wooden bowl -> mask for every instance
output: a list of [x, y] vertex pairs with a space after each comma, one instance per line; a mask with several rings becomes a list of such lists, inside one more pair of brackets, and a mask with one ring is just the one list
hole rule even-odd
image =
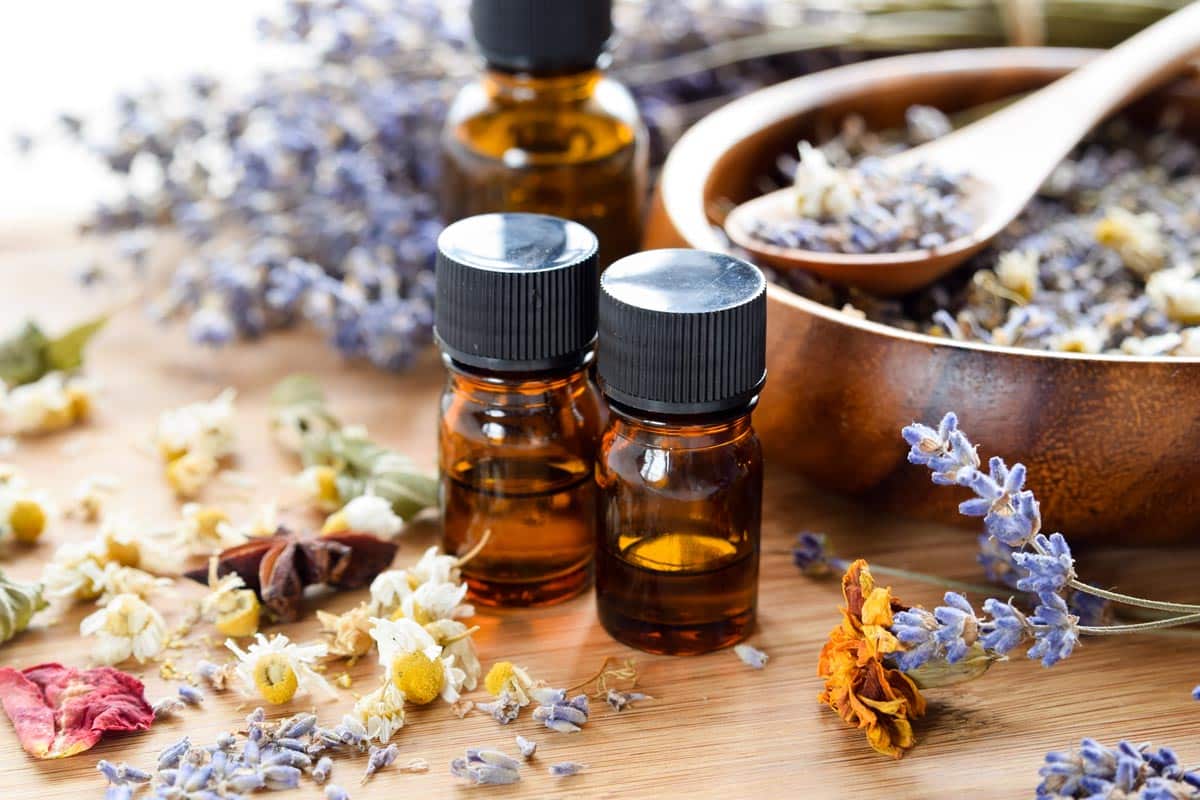
[[[953, 342], [854, 318], [773, 285], [768, 293], [768, 380], [755, 421], [771, 464], [788, 464], [821, 486], [857, 495], [873, 507], [980, 526], [957, 515], [956, 506], [966, 491], [931, 485], [926, 469], [908, 464], [900, 427], [915, 420], [932, 424], [952, 409], [983, 455], [1025, 462], [1048, 530], [1061, 530], [1072, 538], [1143, 543], [1184, 541], [1200, 533], [1200, 359], [1086, 355], [1016, 350], [983, 344]], [[728, 249], [709, 213], [726, 200], [739, 203], [756, 195], [755, 179], [796, 142], [833, 129], [848, 112], [860, 113], [871, 128], [901, 127], [905, 108], [918, 102], [952, 112], [1043, 86], [1088, 59], [1093, 51], [1048, 48], [1000, 48], [908, 55], [843, 67], [785, 82], [742, 97], [700, 121], [677, 143], [663, 169], [645, 243], [647, 247], [686, 246], [711, 250]], [[1168, 99], [1184, 113], [1185, 127], [1200, 139], [1200, 81], [1182, 81], [1128, 109], [1133, 118], [1151, 115]]]

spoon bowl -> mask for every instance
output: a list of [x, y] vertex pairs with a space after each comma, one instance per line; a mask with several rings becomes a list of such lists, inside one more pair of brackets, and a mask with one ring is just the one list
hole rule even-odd
[[780, 247], [755, 237], [756, 222], [799, 218], [790, 187], [749, 200], [733, 209], [723, 222], [728, 238], [767, 264], [778, 269], [803, 269], [834, 281], [884, 295], [903, 294], [931, 283], [983, 248], [1018, 215], [1055, 167], [1097, 123], [1132, 100], [1178, 76], [1200, 52], [1200, 2], [1193, 2], [1044, 88], [984, 118], [932, 142], [885, 159], [883, 168], [897, 174], [921, 164], [945, 174], [962, 175], [963, 205], [975, 228], [968, 234], [936, 248], [863, 254], [829, 252]]

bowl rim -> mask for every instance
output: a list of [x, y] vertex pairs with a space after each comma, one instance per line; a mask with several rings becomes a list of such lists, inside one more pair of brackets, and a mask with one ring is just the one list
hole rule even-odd
[[[812, 108], [866, 89], [876, 81], [881, 65], [892, 66], [894, 76], [974, 74], [1003, 67], [1070, 71], [1103, 52], [1097, 49], [1045, 47], [991, 47], [916, 53], [869, 60], [801, 76], [748, 93], [703, 117], [679, 138], [660, 171], [659, 194], [665, 214], [682, 239], [691, 245], [729, 254], [733, 249], [712, 231], [704, 204], [704, 189], [713, 168], [730, 148], [761, 130], [742, 131], [739, 124], [750, 109], [769, 126], [794, 116], [797, 105]], [[1166, 366], [1200, 364], [1200, 356], [1149, 356], [1118, 354], [1088, 354], [1002, 346], [982, 342], [960, 341], [906, 330], [878, 322], [858, 318], [795, 293], [769, 280], [767, 292], [771, 299], [836, 324], [916, 344], [1043, 359]], [[727, 131], [740, 131], [733, 137]]]

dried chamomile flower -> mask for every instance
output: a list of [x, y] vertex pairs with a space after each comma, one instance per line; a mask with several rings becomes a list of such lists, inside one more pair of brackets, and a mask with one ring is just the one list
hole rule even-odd
[[995, 275], [1002, 286], [1025, 300], [1031, 300], [1038, 288], [1039, 272], [1039, 254], [1033, 250], [1011, 250], [1000, 254], [995, 269]]
[[113, 561], [104, 564], [100, 581], [102, 589], [100, 596], [96, 600], [96, 605], [103, 606], [108, 604], [115, 598], [122, 595], [134, 595], [145, 600], [157, 591], [172, 585], [173, 581], [169, 578], [155, 576], [138, 568], [125, 566]]
[[1163, 267], [1166, 259], [1166, 247], [1161, 231], [1162, 221], [1158, 215], [1152, 212], [1135, 214], [1119, 206], [1112, 206], [1095, 226], [1094, 233], [1097, 242], [1116, 251], [1127, 268], [1138, 275], [1147, 276]]
[[562, 689], [536, 688], [531, 691], [531, 695], [540, 705], [533, 711], [533, 718], [541, 722], [548, 728], [557, 732], [568, 733], [577, 733], [588, 720], [590, 712], [587, 696], [580, 694], [568, 700], [566, 691]]
[[850, 172], [833, 167], [822, 152], [806, 141], [801, 141], [798, 146], [800, 159], [793, 176], [793, 189], [798, 213], [803, 217], [812, 218], [834, 217], [839, 218], [847, 216], [855, 207], [857, 192]]
[[375, 618], [372, 622], [371, 634], [378, 644], [381, 664], [385, 667], [386, 678], [397, 686], [408, 701], [416, 705], [427, 705], [439, 696], [448, 703], [456, 701], [466, 677], [465, 672], [454, 665], [454, 658], [443, 654], [443, 649], [422, 626], [409, 619], [390, 620]]
[[1192, 266], [1183, 265], [1172, 268], [1161, 270], [1150, 275], [1146, 284], [1146, 293], [1154, 304], [1173, 321], [1188, 325], [1200, 324], [1200, 279]]
[[64, 513], [68, 516], [89, 523], [97, 522], [102, 518], [105, 504], [120, 487], [120, 480], [112, 475], [101, 474], [85, 478], [76, 488]]
[[367, 604], [363, 603], [339, 616], [322, 610], [317, 610], [316, 614], [324, 632], [331, 637], [330, 654], [339, 657], [354, 658], [364, 655], [372, 649], [375, 643], [370, 634], [371, 620]]
[[0, 420], [4, 429], [15, 435], [28, 435], [55, 432], [74, 426], [87, 418], [94, 404], [97, 388], [94, 382], [80, 376], [67, 376], [60, 372], [51, 372], [34, 382], [13, 388], [0, 396]]
[[42, 595], [42, 585], [35, 583], [24, 583], [12, 580], [0, 572], [0, 643], [6, 642], [21, 632], [27, 629], [34, 614], [46, 607], [46, 603]]
[[224, 643], [237, 657], [239, 662], [236, 672], [245, 692], [250, 695], [258, 695], [273, 705], [285, 704], [299, 693], [310, 693], [317, 688], [331, 697], [337, 692], [318, 674], [313, 670], [312, 665], [328, 653], [324, 643], [304, 645], [293, 644], [284, 634], [275, 634], [269, 640], [260, 632], [247, 651], [243, 651], [231, 638]]
[[474, 614], [474, 606], [462, 603], [469, 588], [464, 584], [455, 584], [436, 581], [428, 581], [419, 585], [415, 590], [404, 597], [398, 610], [394, 615], [406, 617], [424, 625], [435, 621], [469, 617]]
[[165, 646], [167, 637], [167, 626], [160, 613], [135, 594], [123, 594], [115, 597], [105, 606], [82, 620], [80, 626], [80, 635], [97, 637], [99, 641], [93, 652], [93, 656], [100, 664], [115, 665], [133, 657], [140, 663], [159, 655]]
[[466, 690], [472, 691], [476, 688], [481, 672], [481, 666], [471, 635], [479, 628], [469, 627], [460, 621], [449, 619], [440, 619], [427, 624], [425, 628], [443, 649], [443, 653], [452, 657], [456, 666], [465, 673], [463, 685]]
[[392, 681], [385, 681], [380, 687], [362, 697], [355, 703], [352, 713], [344, 717], [343, 724], [352, 730], [356, 730], [362, 738], [385, 744], [403, 727], [405, 720], [404, 704], [405, 696]]
[[296, 478], [296, 484], [304, 493], [312, 505], [319, 510], [331, 513], [343, 505], [337, 481], [337, 473], [334, 468], [326, 465], [316, 465], [305, 468]]
[[225, 389], [213, 401], [195, 403], [165, 412], [160, 416], [154, 440], [166, 464], [165, 473], [168, 482], [181, 497], [192, 497], [214, 477], [220, 468], [220, 460], [232, 454], [234, 442], [234, 389]]
[[1171, 332], [1154, 336], [1145, 337], [1129, 336], [1122, 340], [1120, 347], [1121, 352], [1129, 355], [1140, 356], [1160, 356], [1169, 355], [1176, 351], [1183, 344], [1183, 337], [1180, 333]]
[[515, 783], [521, 780], [519, 769], [521, 763], [500, 751], [481, 748], [468, 748], [463, 757], [452, 760], [450, 770], [452, 775], [469, 780], [477, 785], [502, 785]]
[[181, 517], [170, 537], [173, 547], [190, 555], [211, 555], [245, 542], [247, 537], [231, 525], [228, 515], [219, 507], [194, 503], [185, 503], [181, 509]]
[[95, 599], [103, 592], [103, 569], [91, 542], [63, 544], [59, 547], [50, 561], [44, 566], [41, 579], [45, 589], [46, 596], [52, 598], [69, 598], [81, 600]]
[[457, 584], [461, 581], [460, 561], [457, 557], [441, 554], [438, 547], [434, 546], [427, 549], [420, 560], [410, 568], [383, 571], [375, 578], [370, 587], [372, 613], [390, 615], [401, 608], [406, 598], [422, 585], [427, 583], [446, 584]]
[[217, 562], [214, 557], [209, 564], [209, 593], [202, 599], [200, 607], [201, 617], [214, 624], [219, 632], [230, 637], [245, 637], [256, 633], [259, 627], [262, 607], [256, 593], [247, 587], [241, 577], [235, 573], [230, 573], [220, 578], [217, 577]]
[[1104, 348], [1106, 336], [1093, 327], [1081, 326], [1064, 332], [1051, 337], [1049, 341], [1051, 349], [1063, 352], [1094, 354], [1102, 352]]
[[484, 681], [485, 688], [489, 693], [498, 698], [506, 694], [515, 700], [522, 707], [529, 704], [532, 700], [531, 690], [537, 685], [527, 672], [522, 668], [507, 661], [501, 661], [495, 663], [490, 669]]
[[755, 669], [760, 670], [764, 668], [769, 658], [766, 653], [746, 643], [742, 643], [737, 645], [733, 648], [734, 652], [743, 663]]
[[10, 473], [0, 478], [0, 539], [11, 538], [23, 543], [33, 543], [41, 536], [52, 513], [52, 509], [46, 493], [33, 490], [18, 474]]
[[370, 533], [381, 538], [393, 538], [400, 532], [404, 524], [403, 520], [395, 514], [390, 503], [384, 498], [370, 494], [365, 494], [351, 500], [342, 508], [328, 517], [322, 528], [322, 534], [337, 533], [347, 531]]
[[273, 388], [271, 396], [271, 432], [277, 443], [285, 451], [298, 455], [302, 452], [305, 440], [311, 436], [320, 436], [339, 429], [341, 425], [327, 408], [323, 392], [317, 380], [310, 375], [296, 374], [284, 378]]

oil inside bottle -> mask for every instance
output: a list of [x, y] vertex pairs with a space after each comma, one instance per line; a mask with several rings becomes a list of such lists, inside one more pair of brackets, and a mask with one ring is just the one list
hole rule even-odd
[[605, 628], [619, 640], [651, 652], [682, 654], [702, 653], [742, 640], [754, 622], [758, 565], [758, 550], [706, 533], [670, 532], [648, 537], [621, 535], [616, 538], [614, 546], [602, 537], [596, 554], [597, 588], [605, 597], [598, 610]]
[[589, 463], [581, 459], [552, 462], [535, 459], [487, 458], [459, 461], [443, 473], [444, 543], [447, 552], [465, 554], [488, 537], [481, 550], [462, 569], [473, 600], [487, 605], [520, 606], [549, 604], [576, 595], [589, 585], [594, 542], [594, 484]]

